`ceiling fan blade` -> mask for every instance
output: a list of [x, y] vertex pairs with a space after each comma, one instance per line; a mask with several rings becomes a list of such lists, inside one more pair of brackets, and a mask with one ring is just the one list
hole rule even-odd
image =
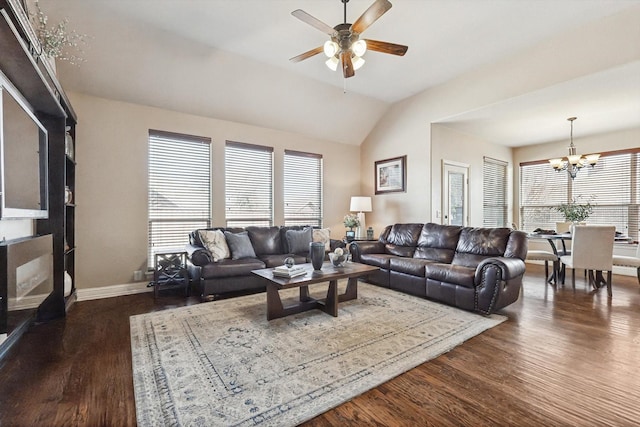
[[349, 78], [354, 76], [355, 74], [350, 51], [343, 51], [340, 55], [344, 78]]
[[376, 0], [354, 23], [351, 27], [351, 30], [356, 33], [360, 34], [363, 32], [372, 24], [391, 8], [392, 4], [387, 0]]
[[319, 47], [318, 47], [303, 53], [294, 57], [290, 58], [290, 61], [296, 63], [309, 58], [323, 52], [323, 47], [321, 46]]
[[304, 11], [300, 9], [296, 9], [291, 13], [293, 16], [310, 25], [331, 36], [333, 36], [335, 32], [334, 28], [333, 28]]
[[408, 49], [408, 46], [391, 43], [388, 42], [365, 39], [367, 45], [367, 49], [383, 53], [391, 54], [400, 56], [404, 56]]

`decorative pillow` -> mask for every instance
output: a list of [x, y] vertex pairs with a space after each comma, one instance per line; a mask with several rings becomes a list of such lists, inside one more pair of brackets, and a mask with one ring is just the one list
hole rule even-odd
[[255, 258], [256, 255], [247, 232], [246, 231], [239, 233], [233, 233], [226, 231], [224, 233], [227, 243], [231, 251], [232, 259], [236, 260], [244, 258]]
[[231, 254], [225, 238], [224, 233], [220, 230], [199, 230], [199, 237], [204, 246], [211, 254], [214, 262], [216, 262], [222, 259], [230, 258]]
[[313, 242], [321, 242], [325, 244], [325, 251], [331, 251], [330, 242], [330, 229], [326, 228], [324, 229], [313, 229]]
[[308, 253], [309, 249], [309, 245], [312, 241], [313, 234], [311, 227], [308, 227], [303, 230], [286, 230], [286, 238], [290, 253]]

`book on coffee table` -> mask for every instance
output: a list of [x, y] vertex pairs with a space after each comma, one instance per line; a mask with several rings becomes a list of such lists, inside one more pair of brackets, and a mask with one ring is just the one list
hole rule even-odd
[[276, 268], [273, 269], [273, 275], [279, 277], [291, 278], [301, 276], [306, 274], [306, 270], [303, 268], [299, 268], [295, 269], [293, 268], [284, 270]]
[[299, 265], [294, 265], [288, 268], [285, 264], [274, 268], [273, 271], [273, 275], [279, 277], [285, 277], [290, 278], [300, 276], [305, 274], [306, 270], [303, 266]]

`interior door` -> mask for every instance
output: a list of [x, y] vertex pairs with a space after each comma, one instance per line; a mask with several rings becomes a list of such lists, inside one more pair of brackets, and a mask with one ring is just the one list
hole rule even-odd
[[443, 160], [443, 167], [442, 191], [443, 199], [443, 224], [450, 225], [467, 226], [469, 222], [469, 218], [468, 205], [469, 207], [468, 185], [469, 165]]

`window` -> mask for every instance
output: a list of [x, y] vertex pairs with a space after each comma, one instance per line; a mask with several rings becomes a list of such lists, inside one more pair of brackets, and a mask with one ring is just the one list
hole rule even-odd
[[509, 163], [484, 156], [483, 171], [483, 225], [486, 227], [506, 227], [508, 219], [508, 200], [507, 167]]
[[226, 223], [227, 227], [262, 226], [271, 226], [273, 221], [273, 148], [236, 142], [227, 141], [225, 149], [225, 169]]
[[523, 229], [529, 231], [536, 228], [555, 229], [555, 223], [564, 221], [563, 216], [552, 207], [575, 199], [583, 203], [590, 201], [595, 209], [587, 221], [591, 224], [612, 224], [616, 226], [616, 230], [628, 235], [634, 240], [638, 240], [640, 184], [640, 149], [604, 153], [594, 168], [587, 166], [581, 169], [574, 180], [570, 179], [567, 172], [555, 172], [547, 162], [524, 163], [520, 165], [521, 182], [520, 201], [520, 215]]
[[285, 150], [284, 161], [284, 225], [309, 225], [322, 227], [323, 207], [323, 196], [322, 155]]
[[153, 266], [153, 253], [183, 247], [188, 243], [188, 234], [195, 229], [209, 227], [211, 215], [210, 148], [211, 140], [207, 138], [150, 130], [149, 135], [148, 206], [148, 250], [148, 265]]

